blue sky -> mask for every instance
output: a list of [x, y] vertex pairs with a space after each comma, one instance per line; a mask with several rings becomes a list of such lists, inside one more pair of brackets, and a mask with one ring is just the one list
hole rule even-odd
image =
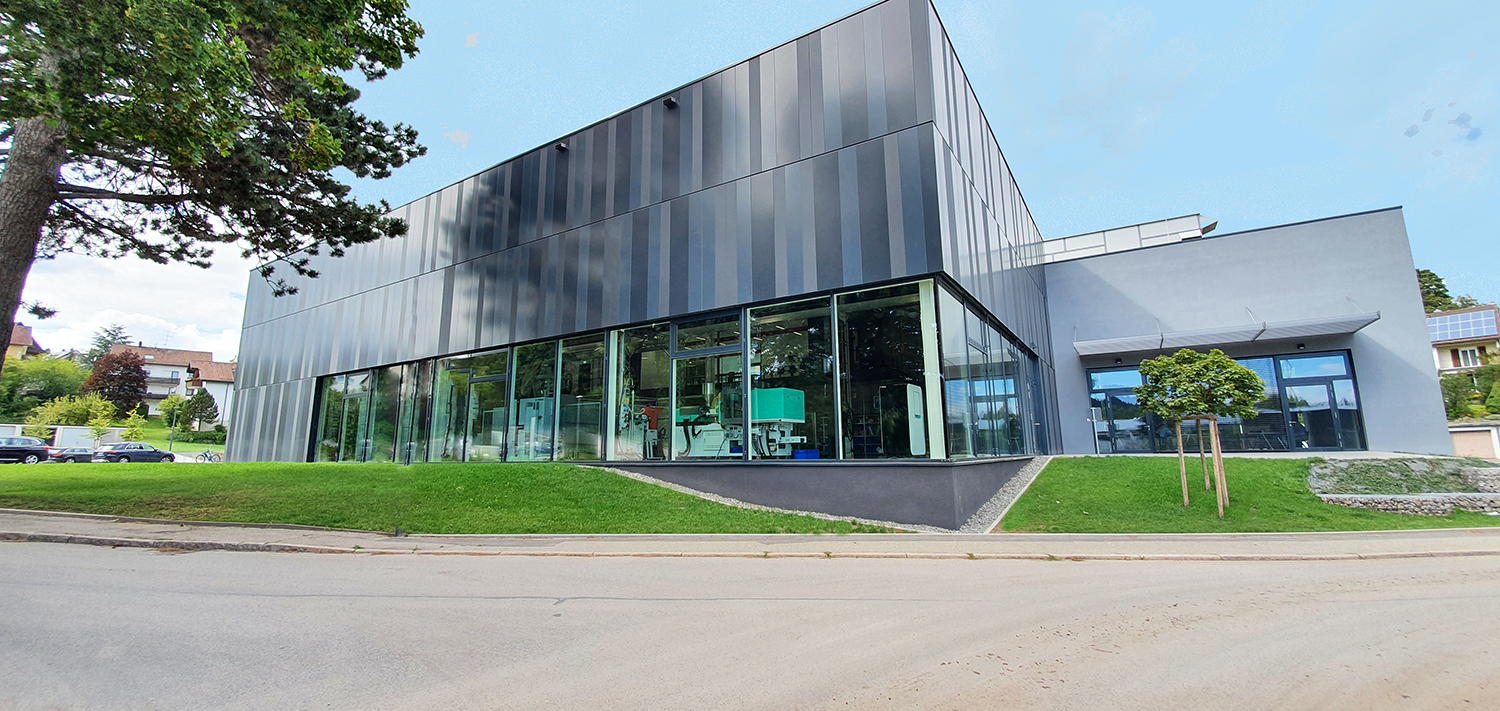
[[[1176, 3], [935, 0], [942, 18], [1043, 235], [1049, 238], [1198, 212], [1227, 232], [1402, 205], [1417, 265], [1443, 274], [1453, 292], [1500, 300], [1500, 177], [1494, 145], [1500, 138], [1500, 57], [1493, 35], [1500, 23], [1500, 3], [1320, 2]], [[361, 109], [372, 117], [416, 125], [430, 153], [386, 180], [356, 182], [359, 197], [402, 203], [841, 17], [869, 3], [844, 0], [553, 2], [417, 0], [410, 12], [426, 29], [419, 56], [384, 81], [362, 85]], [[245, 265], [233, 262], [185, 280], [208, 279], [231, 303], [211, 322], [158, 313], [144, 300], [86, 319], [82, 307], [44, 327], [64, 347], [109, 318], [155, 318], [136, 329], [147, 339], [183, 347], [210, 336], [220, 359], [234, 354]], [[26, 296], [53, 303], [49, 293], [78, 283], [67, 259], [36, 271]], [[121, 278], [143, 278], [122, 265]]]

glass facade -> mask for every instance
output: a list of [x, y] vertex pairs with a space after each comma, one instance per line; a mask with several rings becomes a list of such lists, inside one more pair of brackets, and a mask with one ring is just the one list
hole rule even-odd
[[[1241, 364], [1256, 372], [1265, 384], [1264, 396], [1256, 405], [1258, 415], [1250, 419], [1224, 418], [1217, 422], [1223, 450], [1227, 451], [1364, 450], [1363, 420], [1348, 352], [1333, 352], [1236, 359]], [[1094, 427], [1097, 453], [1175, 452], [1177, 447], [1175, 427], [1140, 409], [1132, 389], [1143, 381], [1136, 368], [1115, 368], [1089, 371], [1091, 417]], [[1184, 422], [1183, 427], [1184, 448], [1192, 452], [1201, 446], [1196, 422]], [[1201, 443], [1206, 449], [1207, 437]]]
[[1039, 360], [1016, 343], [1014, 339], [980, 314], [979, 310], [943, 288], [938, 290], [945, 413], [944, 430], [951, 458], [1016, 456], [1044, 452], [1047, 416], [1042, 407], [1041, 365]]
[[311, 459], [318, 461], [440, 462], [445, 461], [648, 461], [876, 459], [993, 457], [1035, 452], [1047, 417], [1040, 410], [1040, 367], [1036, 358], [946, 289], [924, 281], [782, 303], [320, 378]]

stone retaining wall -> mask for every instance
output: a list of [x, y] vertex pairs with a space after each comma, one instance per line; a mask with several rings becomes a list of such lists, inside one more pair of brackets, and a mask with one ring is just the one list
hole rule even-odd
[[1444, 494], [1384, 495], [1363, 494], [1359, 495], [1331, 494], [1319, 494], [1320, 498], [1327, 503], [1349, 507], [1384, 511], [1396, 513], [1432, 516], [1448, 516], [1455, 509], [1481, 513], [1500, 512], [1500, 493], [1446, 493]]
[[1462, 476], [1480, 492], [1495, 493], [1500, 493], [1500, 467], [1467, 467], [1462, 470]]

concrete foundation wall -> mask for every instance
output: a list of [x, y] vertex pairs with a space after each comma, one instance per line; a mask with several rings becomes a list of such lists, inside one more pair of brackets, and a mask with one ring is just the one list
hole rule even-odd
[[607, 466], [650, 476], [694, 489], [760, 505], [952, 529], [958, 529], [1031, 459], [1024, 459], [990, 460], [969, 463], [931, 462], [812, 463], [734, 462], [649, 464], [638, 462], [610, 462]]

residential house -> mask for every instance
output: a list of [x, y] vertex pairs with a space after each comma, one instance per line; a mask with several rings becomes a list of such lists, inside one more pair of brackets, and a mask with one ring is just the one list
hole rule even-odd
[[[188, 368], [189, 379], [187, 385], [189, 395], [195, 394], [200, 388], [208, 391], [213, 398], [219, 413], [219, 421], [228, 422], [233, 399], [235, 363], [210, 361], [193, 361]], [[202, 427], [213, 423], [200, 423]]]
[[1500, 309], [1494, 303], [1468, 308], [1427, 314], [1427, 323], [1435, 364], [1440, 373], [1447, 374], [1471, 370], [1487, 363], [1489, 358], [1500, 353], [1500, 331], [1496, 328], [1500, 319]]
[[14, 323], [5, 357], [9, 359], [21, 359], [39, 357], [47, 352], [37, 342], [34, 338], [30, 327], [20, 323]]
[[191, 397], [188, 384], [188, 369], [193, 362], [212, 362], [212, 352], [146, 347], [142, 344], [133, 345], [118, 344], [111, 347], [111, 353], [131, 352], [141, 356], [147, 375], [147, 393], [145, 397], [149, 415], [158, 415], [160, 402], [171, 394], [178, 394], [184, 397]]

